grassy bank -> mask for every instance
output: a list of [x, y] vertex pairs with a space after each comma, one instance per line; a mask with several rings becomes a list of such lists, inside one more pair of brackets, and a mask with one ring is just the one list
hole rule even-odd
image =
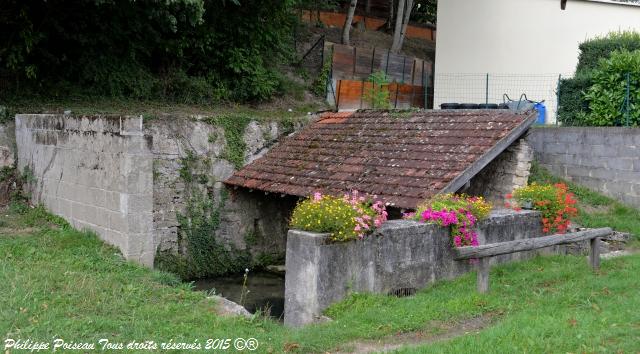
[[288, 97], [273, 100], [269, 102], [252, 105], [245, 104], [221, 103], [208, 105], [204, 104], [182, 104], [174, 102], [158, 100], [140, 100], [92, 97], [82, 97], [75, 99], [71, 98], [61, 99], [43, 99], [39, 98], [8, 101], [0, 101], [0, 105], [8, 107], [8, 115], [0, 118], [0, 124], [4, 120], [11, 120], [14, 114], [61, 113], [68, 111], [78, 115], [107, 114], [141, 115], [151, 118], [163, 115], [167, 115], [175, 117], [204, 116], [213, 116], [229, 114], [248, 115], [257, 119], [266, 118], [271, 120], [288, 119], [304, 116], [309, 112], [313, 113], [317, 111], [327, 109], [326, 105], [315, 99], [310, 101], [298, 100]]
[[0, 332], [6, 338], [49, 341], [53, 338], [62, 338], [67, 341], [96, 342], [103, 337], [116, 342], [152, 340], [158, 342], [205, 342], [209, 338], [255, 337], [261, 343], [258, 352], [318, 352], [354, 349], [362, 339], [390, 338], [401, 333], [417, 331], [426, 336], [445, 333], [455, 324], [479, 316], [487, 318], [489, 328], [476, 335], [467, 335], [418, 350], [453, 352], [480, 350], [497, 352], [584, 351], [638, 350], [640, 322], [640, 292], [640, 255], [604, 261], [601, 273], [593, 275], [583, 258], [568, 256], [538, 258], [531, 261], [497, 267], [492, 272], [492, 291], [486, 295], [476, 294], [474, 274], [449, 282], [441, 282], [408, 298], [357, 294], [327, 310], [334, 322], [290, 331], [273, 320], [258, 316], [251, 319], [223, 318], [215, 314], [215, 303], [169, 274], [145, 269], [124, 261], [116, 250], [100, 242], [95, 236], [66, 227], [58, 218], [48, 216], [42, 209], [14, 208], [3, 211], [0, 221], [0, 314]]

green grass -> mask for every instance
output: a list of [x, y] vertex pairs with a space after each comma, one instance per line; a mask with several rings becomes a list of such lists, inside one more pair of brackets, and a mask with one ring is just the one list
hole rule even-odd
[[48, 341], [55, 337], [71, 341], [96, 341], [102, 338], [120, 342], [151, 340], [158, 342], [192, 342], [197, 339], [201, 344], [209, 338], [256, 337], [260, 343], [259, 352], [281, 352], [286, 348], [303, 353], [350, 348], [349, 342], [372, 339], [413, 331], [436, 333], [444, 331], [444, 325], [489, 313], [495, 324], [476, 335], [466, 336], [420, 348], [418, 352], [594, 352], [619, 350], [631, 351], [640, 348], [640, 276], [640, 255], [603, 261], [601, 273], [593, 274], [583, 257], [555, 256], [495, 267], [491, 273], [492, 290], [487, 294], [476, 294], [474, 273], [455, 280], [439, 282], [412, 297], [398, 298], [380, 295], [356, 294], [326, 311], [335, 321], [293, 331], [272, 320], [259, 316], [249, 319], [219, 317], [214, 311], [214, 303], [167, 273], [146, 269], [125, 261], [115, 249], [100, 242], [94, 235], [67, 227], [60, 219], [44, 216], [41, 209], [14, 208], [3, 211], [0, 217], [4, 224], [0, 234], [0, 332], [4, 337]]
[[68, 109], [74, 114], [112, 114], [141, 115], [150, 118], [166, 114], [174, 116], [213, 116], [223, 114], [245, 114], [257, 118], [278, 119], [282, 118], [289, 119], [305, 115], [309, 112], [314, 112], [327, 108], [320, 102], [302, 102], [298, 100], [288, 99], [274, 100], [273, 102], [254, 105], [228, 103], [207, 105], [203, 104], [183, 104], [161, 100], [151, 101], [146, 101], [127, 99], [88, 97], [57, 99], [49, 99], [36, 97], [4, 102], [0, 101], [0, 105], [4, 105], [9, 108], [10, 114], [23, 113], [62, 113]]
[[611, 227], [615, 230], [619, 231], [628, 232], [636, 236], [636, 242], [640, 233], [640, 210], [631, 207], [584, 187], [571, 182], [566, 181], [552, 175], [545, 169], [534, 163], [532, 167], [529, 183], [535, 182], [540, 184], [561, 182], [567, 184], [570, 191], [574, 193], [578, 200], [578, 204], [579, 214], [576, 222], [585, 227], [597, 228], [598, 227]]

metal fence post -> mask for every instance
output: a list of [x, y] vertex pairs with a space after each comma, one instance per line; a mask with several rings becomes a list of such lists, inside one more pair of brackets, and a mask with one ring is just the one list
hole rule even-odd
[[562, 77], [562, 76], [563, 75], [559, 74], [557, 83], [556, 94], [556, 111], [555, 124], [558, 125], [559, 123], [559, 119], [560, 99], [560, 85]]
[[486, 76], [485, 96], [485, 104], [489, 105], [488, 104], [488, 100], [489, 80], [489, 73], [487, 73]]
[[427, 109], [427, 86], [425, 82], [426, 75], [425, 72], [424, 59], [422, 62], [422, 73], [421, 71], [422, 76], [423, 92], [424, 104], [423, 109]]
[[388, 50], [387, 53], [387, 57], [385, 67], [385, 76], [389, 75], [388, 74], [389, 61], [390, 55], [390, 50]]
[[365, 80], [361, 80], [361, 86], [360, 103], [360, 107], [358, 108], [362, 109], [363, 107], [364, 90], [365, 84]]
[[626, 82], [625, 103], [625, 114], [626, 126], [629, 127], [630, 125], [629, 117], [630, 113], [630, 74], [628, 71], [626, 74]]

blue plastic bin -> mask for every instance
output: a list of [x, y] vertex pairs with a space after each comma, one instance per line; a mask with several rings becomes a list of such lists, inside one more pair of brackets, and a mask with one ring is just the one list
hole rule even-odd
[[534, 107], [538, 112], [538, 117], [536, 123], [540, 125], [544, 125], [546, 121], [546, 107], [543, 103], [539, 102], [541, 103], [535, 103]]

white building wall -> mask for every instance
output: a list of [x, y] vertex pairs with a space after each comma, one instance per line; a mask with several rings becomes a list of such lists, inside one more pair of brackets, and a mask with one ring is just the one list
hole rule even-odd
[[578, 57], [578, 45], [586, 39], [604, 35], [612, 31], [634, 29], [640, 31], [640, 6], [618, 4], [606, 1], [569, 0], [565, 11], [560, 9], [560, 0], [440, 0], [438, 4], [438, 37], [436, 49], [434, 101], [436, 108], [442, 102], [455, 102], [484, 103], [486, 99], [486, 74], [489, 73], [489, 103], [500, 103], [504, 92], [512, 98], [517, 98], [522, 93], [535, 100], [546, 100], [549, 112], [548, 121], [554, 120], [556, 86], [559, 73], [566, 77], [574, 72]]

